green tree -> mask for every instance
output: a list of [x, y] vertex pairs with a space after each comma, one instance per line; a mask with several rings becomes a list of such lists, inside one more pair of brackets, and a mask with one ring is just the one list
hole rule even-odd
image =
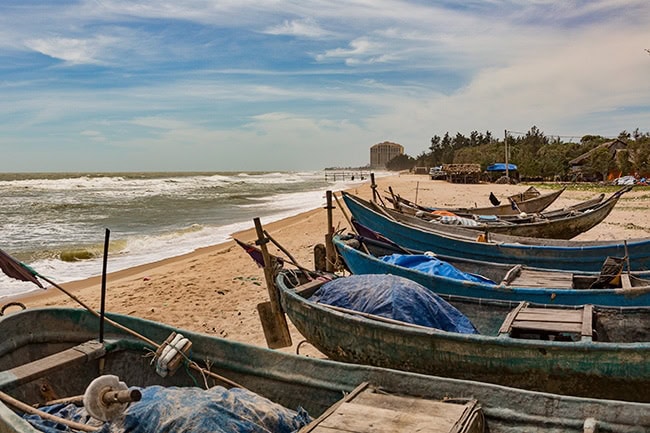
[[623, 176], [633, 173], [633, 164], [630, 157], [630, 153], [629, 149], [624, 149], [626, 150], [621, 150], [616, 153], [616, 165], [622, 176]]
[[539, 171], [539, 175], [546, 179], [555, 179], [556, 177], [563, 178], [567, 175], [568, 163], [570, 159], [567, 152], [570, 147], [560, 141], [557, 141], [544, 146], [540, 149], [537, 156]]
[[403, 154], [395, 157], [386, 163], [386, 168], [391, 171], [410, 170], [416, 166], [416, 160], [408, 155]]
[[[569, 161], [611, 140], [611, 138], [591, 134], [582, 136], [579, 142], [564, 142], [559, 138], [548, 138], [537, 126], [533, 126], [524, 134], [507, 136], [509, 152], [508, 161], [517, 165], [522, 178], [531, 177], [542, 177], [547, 179], [564, 178], [569, 174]], [[473, 130], [468, 137], [458, 132], [453, 136], [447, 131], [443, 136], [435, 135], [430, 140], [429, 152], [424, 152], [416, 158], [418, 165], [430, 167], [447, 163], [479, 163], [484, 168], [489, 164], [495, 162], [505, 162], [504, 157], [505, 143], [494, 138], [490, 130], [483, 133]], [[628, 171], [628, 163], [633, 167], [629, 171], [635, 171], [642, 175], [650, 175], [650, 133], [643, 133], [637, 128], [631, 133], [622, 130], [618, 138], [628, 143], [628, 162], [621, 153], [620, 158], [605, 157], [599, 150], [585, 166], [587, 172], [606, 177], [610, 170], [618, 168], [625, 172]]]

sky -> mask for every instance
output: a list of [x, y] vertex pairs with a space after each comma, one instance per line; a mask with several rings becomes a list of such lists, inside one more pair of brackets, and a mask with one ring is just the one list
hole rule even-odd
[[433, 135], [490, 131], [494, 137], [503, 138], [505, 131], [524, 132], [535, 126], [545, 134], [575, 141], [587, 133], [615, 137], [622, 131], [650, 131], [650, 4], [647, 0], [475, 0], [459, 1], [411, 0], [154, 0], [1, 0], [0, 15], [0, 172], [195, 171], [304, 171], [335, 167], [356, 167], [368, 164], [370, 146], [385, 141], [399, 142], [413, 158], [427, 151]]

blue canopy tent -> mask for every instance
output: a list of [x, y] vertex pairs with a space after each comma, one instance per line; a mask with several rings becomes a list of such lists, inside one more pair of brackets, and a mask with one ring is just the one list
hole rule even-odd
[[[501, 171], [505, 172], [506, 170], [506, 164], [504, 163], [493, 163], [487, 167], [486, 171], [490, 172]], [[514, 164], [509, 163], [508, 166], [508, 171], [516, 171], [518, 167]]]

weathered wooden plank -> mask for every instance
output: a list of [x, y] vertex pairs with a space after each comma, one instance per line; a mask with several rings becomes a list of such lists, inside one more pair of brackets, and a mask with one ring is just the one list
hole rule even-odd
[[573, 276], [569, 273], [550, 273], [546, 271], [536, 271], [523, 268], [518, 276], [510, 282], [510, 286], [531, 287], [547, 287], [551, 286], [556, 287], [562, 287], [571, 288], [573, 285]]
[[553, 321], [566, 322], [571, 322], [582, 323], [583, 310], [556, 310], [534, 309], [528, 308], [519, 312], [515, 320]]
[[509, 333], [513, 322], [520, 311], [528, 305], [528, 302], [523, 301], [518, 304], [516, 308], [509, 312], [499, 330], [499, 334], [505, 334]]
[[534, 330], [548, 332], [554, 332], [575, 333], [585, 336], [592, 336], [592, 306], [588, 305], [581, 309], [571, 310], [566, 310], [554, 308], [524, 308], [517, 312], [517, 314], [512, 320], [510, 326], [510, 330], [514, 329], [525, 330]]
[[630, 279], [630, 275], [627, 273], [622, 273], [620, 277], [621, 279], [621, 286], [623, 289], [627, 289], [632, 288], [632, 284]]
[[465, 404], [459, 403], [446, 403], [442, 401], [382, 393], [364, 382], [349, 394], [326, 411], [319, 418], [303, 428], [300, 433], [310, 432], [315, 433], [364, 433], [413, 432], [448, 433], [456, 431], [458, 426], [465, 422], [476, 402], [470, 401]]
[[326, 282], [325, 280], [311, 280], [301, 285], [296, 288], [296, 293], [302, 296], [309, 293], [314, 291], [314, 289], [318, 288]]
[[526, 330], [536, 330], [548, 332], [559, 332], [576, 333], [581, 334], [582, 330], [582, 323], [547, 322], [529, 321], [517, 321], [512, 327], [513, 329]]
[[588, 304], [584, 306], [583, 311], [582, 327], [581, 334], [583, 336], [593, 336], [593, 305]]
[[340, 406], [346, 402], [351, 400], [357, 396], [358, 394], [362, 392], [369, 386], [368, 382], [362, 382], [352, 391], [343, 398], [330, 407], [319, 417], [308, 424], [299, 430], [299, 433], [307, 433], [315, 431], [319, 431], [317, 429], [324, 420], [337, 410], [339, 406]]
[[[397, 410], [372, 407], [352, 402], [342, 404], [337, 410], [321, 423], [322, 427], [338, 429], [345, 432], [366, 433], [379, 433], [412, 432], [448, 433], [458, 420], [450, 416], [438, 417], [423, 413], [404, 412]], [[318, 426], [313, 432], [319, 432]]]
[[365, 392], [358, 395], [354, 400], [355, 404], [365, 405], [374, 408], [390, 409], [398, 411], [415, 413], [420, 412], [436, 417], [450, 417], [457, 419], [464, 411], [465, 406], [460, 404], [446, 403], [442, 401], [432, 400], [410, 397], [394, 395], [387, 395], [379, 393]]
[[34, 361], [3, 371], [2, 377], [7, 378], [0, 383], [0, 390], [10, 385], [15, 386], [26, 383], [41, 377], [45, 376], [51, 372], [62, 368], [66, 368], [77, 364], [81, 364], [91, 360], [99, 358], [105, 354], [105, 349], [104, 344], [96, 340], [92, 340], [82, 344]]
[[510, 284], [520, 276], [522, 271], [522, 265], [516, 265], [508, 271], [504, 277], [501, 283], [506, 285]]

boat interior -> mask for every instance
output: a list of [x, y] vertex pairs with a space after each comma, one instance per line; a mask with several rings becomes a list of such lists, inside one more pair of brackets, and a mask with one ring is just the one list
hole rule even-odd
[[[543, 288], [548, 287], [572, 289], [626, 289], [650, 287], [650, 278], [646, 278], [647, 273], [630, 273], [625, 270], [626, 264], [625, 258], [608, 257], [604, 262], [600, 273], [586, 273], [537, 269], [522, 265], [492, 263], [434, 254], [436, 252], [426, 252], [464, 272], [482, 276], [491, 280], [494, 284], [515, 287]], [[424, 252], [409, 250], [390, 243], [356, 235], [347, 235], [340, 238], [346, 245], [378, 257], [394, 254], [424, 254]]]
[[[472, 323], [481, 335], [487, 336], [534, 340], [563, 341], [567, 342], [592, 341], [618, 343], [631, 343], [650, 342], [650, 324], [647, 319], [649, 312], [648, 308], [638, 307], [607, 307], [587, 305], [581, 306], [552, 306], [523, 302], [468, 298], [457, 296], [438, 295], [465, 315]], [[285, 273], [285, 281], [288, 286], [294, 287], [297, 294], [308, 300], [326, 280], [318, 279], [303, 272]], [[349, 314], [360, 314], [367, 318], [410, 326], [410, 324], [341, 308], [328, 306]]]

